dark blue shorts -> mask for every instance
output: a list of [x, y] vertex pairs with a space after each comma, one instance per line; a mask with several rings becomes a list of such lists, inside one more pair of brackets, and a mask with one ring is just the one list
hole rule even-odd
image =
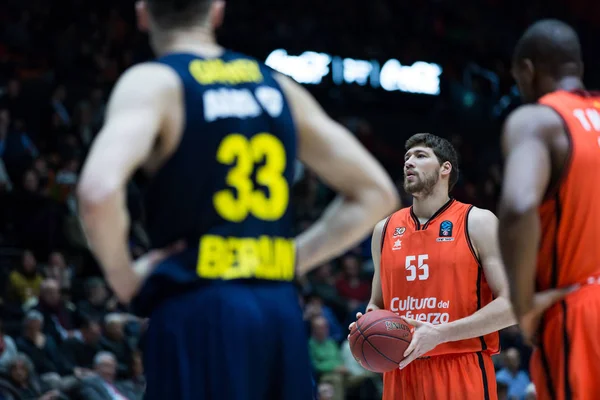
[[225, 282], [194, 290], [166, 300], [152, 312], [149, 326], [144, 341], [144, 364], [147, 386], [145, 400], [312, 400], [313, 388], [305, 327], [295, 288], [291, 283], [255, 283]]

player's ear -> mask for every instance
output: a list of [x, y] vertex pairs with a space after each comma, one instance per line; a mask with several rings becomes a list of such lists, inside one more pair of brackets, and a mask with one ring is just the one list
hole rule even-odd
[[138, 29], [143, 32], [147, 32], [149, 29], [149, 16], [146, 1], [144, 0], [138, 0], [135, 4]]
[[452, 165], [449, 161], [445, 161], [447, 162], [442, 163], [441, 167], [441, 171], [442, 175], [446, 175], [449, 176], [452, 170]]
[[535, 73], [536, 72], [533, 63], [530, 59], [524, 59], [521, 66], [524, 79], [529, 83], [533, 82]]
[[211, 6], [211, 13], [210, 11], [211, 19], [211, 23], [214, 29], [220, 28], [223, 23], [225, 14], [225, 8], [226, 4], [224, 0], [214, 0]]

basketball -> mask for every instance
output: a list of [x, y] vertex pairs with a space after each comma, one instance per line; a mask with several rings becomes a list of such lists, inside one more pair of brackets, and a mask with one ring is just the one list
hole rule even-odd
[[412, 340], [411, 326], [397, 315], [387, 310], [375, 310], [367, 313], [360, 318], [350, 332], [349, 344], [354, 357], [363, 368], [378, 373], [389, 372], [399, 368], [400, 361], [404, 358], [403, 354]]

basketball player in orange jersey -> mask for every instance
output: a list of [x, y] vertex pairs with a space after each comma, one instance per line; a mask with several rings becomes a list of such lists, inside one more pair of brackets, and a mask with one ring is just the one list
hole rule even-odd
[[[585, 400], [598, 398], [597, 387], [600, 380], [600, 159], [600, 94], [587, 92], [582, 82], [583, 67], [580, 45], [576, 32], [565, 23], [555, 20], [542, 20], [529, 27], [517, 44], [513, 59], [513, 72], [523, 99], [529, 103], [513, 111], [505, 123], [502, 142], [505, 159], [504, 183], [500, 205], [500, 223], [499, 236], [502, 256], [509, 276], [511, 298], [516, 316], [526, 336], [535, 339], [537, 346], [531, 361], [531, 373], [540, 399], [562, 399]], [[528, 313], [536, 304], [534, 294], [541, 291], [555, 291], [557, 302], [547, 309], [540, 321], [528, 318]]]
[[492, 212], [461, 203], [451, 198], [448, 194], [458, 180], [458, 156], [449, 141], [430, 134], [416, 134], [406, 142], [404, 189], [414, 198], [413, 207], [401, 209], [376, 225], [372, 240], [372, 250], [375, 269], [371, 299], [366, 311], [384, 308], [403, 316], [407, 322], [415, 327], [412, 340], [397, 370], [384, 374], [384, 400], [433, 400], [496, 399], [496, 380], [491, 356], [499, 351], [499, 339], [497, 331], [515, 323], [508, 297], [508, 286], [497, 243], [497, 220]]

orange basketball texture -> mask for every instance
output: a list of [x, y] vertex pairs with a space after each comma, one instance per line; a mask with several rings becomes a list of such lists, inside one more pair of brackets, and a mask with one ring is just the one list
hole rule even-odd
[[397, 315], [387, 310], [375, 310], [367, 313], [360, 318], [352, 329], [349, 340], [350, 347], [354, 357], [363, 368], [378, 373], [388, 372], [398, 368], [400, 361], [404, 358], [403, 354], [412, 340], [412, 327]]

